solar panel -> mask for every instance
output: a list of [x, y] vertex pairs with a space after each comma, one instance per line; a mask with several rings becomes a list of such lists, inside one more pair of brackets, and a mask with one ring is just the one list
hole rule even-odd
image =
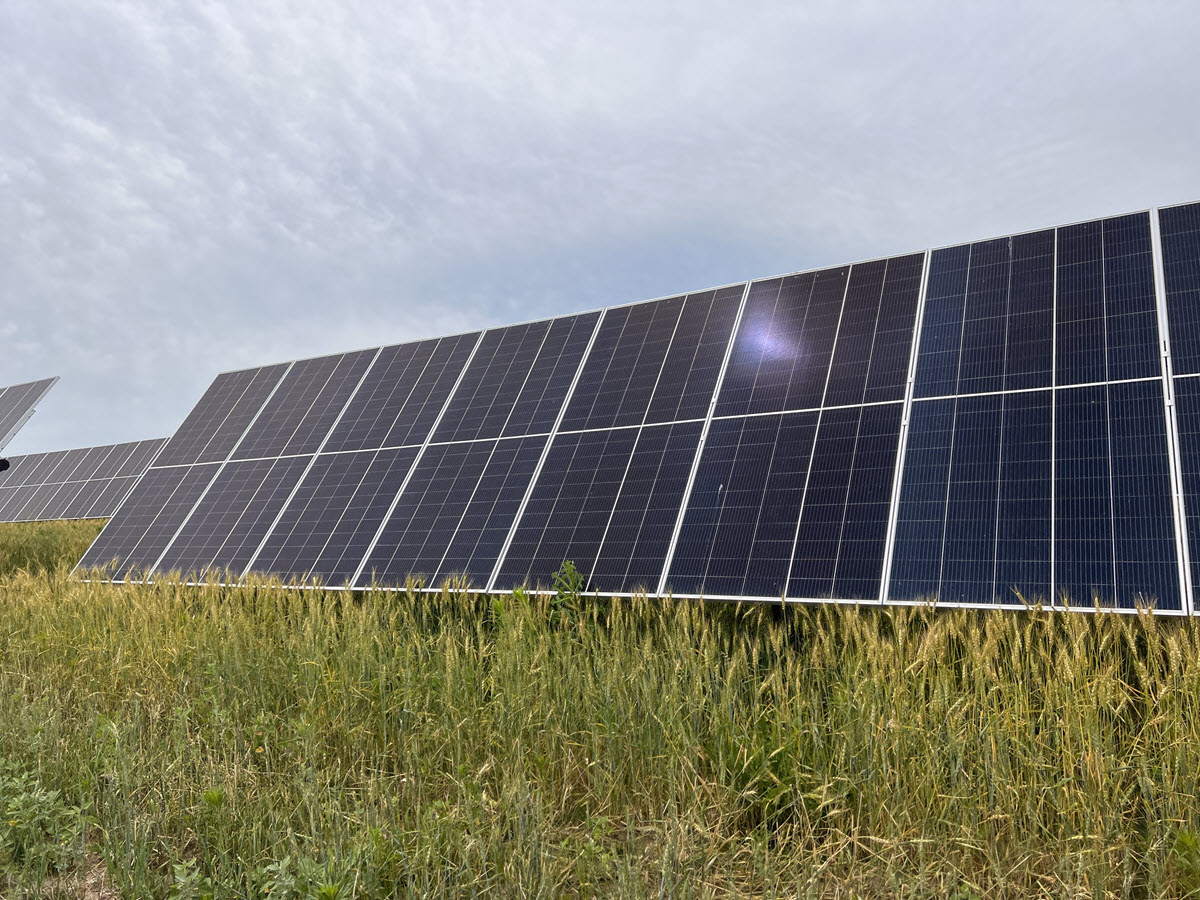
[[0, 451], [6, 446], [33, 413], [37, 404], [58, 381], [58, 376], [57, 377], [0, 388]]
[[[467, 585], [490, 590], [550, 589], [564, 560], [574, 562], [588, 591], [770, 600], [919, 603], [977, 606], [1066, 605], [1192, 611], [1200, 516], [1200, 204], [1110, 218], [467, 334], [311, 359], [219, 376], [82, 560], [119, 577], [179, 571], [203, 580], [238, 579], [254, 573], [363, 589]], [[17, 477], [57, 473], [62, 460], [38, 458]], [[60, 499], [56, 490], [25, 502], [48, 506]]]
[[11, 469], [0, 475], [0, 521], [9, 522], [99, 518], [111, 516], [165, 443], [166, 439], [151, 440], [11, 457]]

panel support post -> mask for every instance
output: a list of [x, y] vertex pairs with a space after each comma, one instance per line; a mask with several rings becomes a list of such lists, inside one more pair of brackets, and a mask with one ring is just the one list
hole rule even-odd
[[915, 376], [928, 287], [932, 250], [927, 250], [925, 254], [910, 352], [910, 359], [906, 384], [900, 432], [893, 481], [880, 584], [879, 603], [886, 603], [889, 598], [890, 581], [893, 564], [904, 463], [907, 448], [909, 429], [915, 386]]
[[1163, 254], [1158, 209], [1152, 209], [1149, 214], [1158, 323], [1164, 406], [1172, 495], [1175, 518], [1175, 534], [1180, 587], [1182, 595], [1181, 609], [1187, 614], [1194, 615], [1193, 595], [1185, 500], [1184, 496], [1178, 421], [1175, 401], [1173, 367], [1170, 347]]
[[753, 281], [747, 281], [733, 325], [704, 422], [683, 494], [670, 541], [664, 558], [662, 571], [654, 594], [660, 597], [664, 595], [669, 574], [702, 455], [735, 342], [737, 338], [748, 297]]

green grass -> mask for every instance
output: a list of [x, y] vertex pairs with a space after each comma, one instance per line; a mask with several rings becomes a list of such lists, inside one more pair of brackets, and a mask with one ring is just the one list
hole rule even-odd
[[706, 605], [694, 602], [307, 592], [257, 586], [241, 589], [83, 585], [66, 577], [89, 525], [0, 530], [10, 561], [0, 560], [0, 896], [86, 896], [67, 888], [70, 874], [103, 864], [111, 885], [125, 897], [732, 896], [871, 897], [1200, 897], [1200, 628], [1196, 622], [1112, 615]]

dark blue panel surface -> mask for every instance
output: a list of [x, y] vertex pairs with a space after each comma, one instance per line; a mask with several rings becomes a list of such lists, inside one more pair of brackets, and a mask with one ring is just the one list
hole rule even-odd
[[486, 464], [443, 558], [436, 577], [440, 581], [447, 578], [481, 587], [489, 580], [540, 458], [546, 437], [530, 437], [517, 440], [497, 442]]
[[712, 596], [782, 597], [786, 588], [795, 535], [818, 417], [817, 412], [714, 420], [705, 443], [670, 571], [668, 587], [673, 593]]
[[914, 395], [919, 398], [1051, 386], [1051, 375], [1054, 296], [1054, 231], [1044, 231], [933, 251]]
[[1200, 373], [1200, 203], [1160, 210], [1159, 217], [1173, 370], [1176, 375]]
[[1148, 215], [1144, 213], [1070, 226], [1058, 229], [1057, 384], [1068, 385], [1160, 375], [1157, 318]]
[[505, 437], [548, 433], [553, 427], [595, 329], [600, 313], [589, 313], [583, 315], [553, 319], [544, 345], [508, 419], [503, 432]]
[[270, 366], [219, 375], [168, 442], [156, 462], [161, 466], [225, 460], [288, 368], [285, 363]]
[[946, 510], [956, 403], [953, 398], [912, 403], [903, 472], [892, 566], [888, 597], [897, 601], [922, 601], [936, 598], [940, 585]]
[[716, 409], [718, 416], [740, 415], [792, 409], [814, 409], [821, 405], [837, 334], [850, 266], [752, 283], [734, 343]]
[[322, 449], [327, 452], [419, 445], [425, 441], [478, 341], [479, 332], [384, 347], [346, 407], [341, 419]]
[[486, 332], [432, 439], [435, 443], [499, 437], [503, 434], [523, 435], [531, 425], [547, 433], [552, 426], [590, 338], [599, 314], [594, 313], [583, 316], [529, 323]]
[[[902, 404], [863, 407], [854, 454], [853, 468], [847, 492], [846, 511], [841, 527], [838, 560], [831, 594], [836, 598], [872, 600], [879, 595], [900, 428]], [[789, 595], [796, 596], [790, 589]]]
[[253, 571], [302, 582], [318, 580], [329, 585], [344, 585], [356, 572], [412, 465], [419, 449], [410, 447], [358, 453], [323, 454], [318, 456], [297, 490], [253, 565]]
[[796, 544], [788, 595], [801, 598], [824, 598], [832, 596], [842, 527], [846, 512], [846, 501], [853, 468], [861, 406], [824, 411], [820, 417], [810, 470], [807, 476], [799, 527], [795, 533]]
[[228, 573], [235, 580], [239, 578], [302, 475], [309, 461], [307, 457], [287, 457], [279, 459], [231, 462], [223, 468], [156, 566], [156, 573], [179, 572], [186, 576], [203, 576], [207, 574], [222, 578]]
[[1012, 240], [1005, 356], [1004, 389], [1024, 389], [1051, 386], [1053, 344], [1055, 231], [1048, 230], [1014, 236]]
[[903, 400], [908, 376], [925, 253], [888, 258], [881, 301], [873, 340], [864, 400], [868, 402]]
[[504, 590], [520, 585], [548, 587], [564, 561], [573, 561], [586, 579], [599, 551], [639, 432], [637, 428], [621, 429], [558, 435], [554, 440], [500, 568], [495, 588]]
[[886, 259], [852, 265], [846, 289], [828, 380], [824, 393], [824, 405], [834, 406], [861, 403], [864, 395], [876, 325], [880, 309], [887, 264]]
[[1007, 238], [980, 242], [972, 245], [965, 302], [957, 392], [963, 394], [1001, 390], [1003, 383], [1004, 357], [1009, 291], [1010, 259], [1011, 244]]
[[998, 487], [1003, 395], [992, 395], [959, 398], [957, 402], [947, 499], [941, 582], [938, 593], [939, 603], [985, 603], [993, 601], [994, 568], [998, 512]]
[[1075, 606], [1112, 605], [1116, 578], [1113, 559], [1112, 504], [1108, 419], [1107, 388], [1103, 385], [1055, 392], [1056, 457], [1055, 512], [1056, 600]]
[[139, 481], [117, 515], [108, 523], [78, 564], [83, 569], [99, 568], [116, 577], [123, 577], [132, 570], [143, 573], [153, 566], [218, 470], [217, 464], [149, 470]]
[[1116, 598], [1119, 606], [1131, 609], [1136, 603], [1151, 604], [1161, 610], [1179, 610], [1181, 605], [1176, 552], [1174, 515], [1161, 380], [1109, 385], [1110, 427], [1111, 431]]
[[1184, 506], [1186, 518], [1193, 591], [1193, 608], [1200, 608], [1200, 600], [1197, 596], [1197, 588], [1200, 584], [1200, 378], [1175, 378], [1174, 388], [1177, 410], [1180, 450], [1180, 463], [1183, 480]]
[[703, 423], [692, 422], [642, 428], [630, 459], [616, 503], [610, 515], [599, 553], [592, 568], [587, 590], [625, 593], [639, 590], [656, 591], [698, 445]]
[[1051, 391], [1038, 391], [1004, 395], [996, 553], [995, 592], [997, 603], [1049, 604], [1050, 600], [1051, 496]]
[[294, 364], [233, 453], [232, 458], [240, 460], [315, 452], [321, 445], [376, 355], [375, 349], [346, 354], [299, 361]]
[[562, 430], [604, 428], [641, 424], [645, 418], [679, 318], [684, 306], [684, 296], [611, 309], [606, 313], [561, 425]]
[[920, 338], [914, 392], [915, 397], [934, 397], [954, 394], [957, 388], [971, 245], [932, 250]]
[[[372, 572], [378, 584], [403, 587], [410, 576], [432, 587], [443, 575], [462, 574], [469, 576], [477, 588], [485, 585], [528, 483], [545, 440], [544, 436], [530, 439], [430, 445], [418, 463], [412, 477], [367, 562], [366, 572]], [[467, 529], [475, 536], [468, 551], [464, 545], [472, 535], [466, 533], [456, 549], [459, 558], [451, 562], [448, 572], [444, 560], [468, 516]]]
[[646, 419], [646, 423], [652, 423], [703, 418], [707, 415], [744, 291], [745, 284], [687, 296]]

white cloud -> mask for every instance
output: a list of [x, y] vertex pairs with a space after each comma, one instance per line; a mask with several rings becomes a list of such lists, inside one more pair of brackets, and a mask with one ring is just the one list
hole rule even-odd
[[591, 307], [759, 275], [959, 241], [1197, 197], [1194, 38], [1200, 15], [1183, 3], [850, 4], [416, 3], [99, 4], [13, 1], [0, 9], [0, 299], [5, 318], [0, 384], [60, 373], [64, 379], [10, 449], [17, 452], [170, 433], [217, 370]]

